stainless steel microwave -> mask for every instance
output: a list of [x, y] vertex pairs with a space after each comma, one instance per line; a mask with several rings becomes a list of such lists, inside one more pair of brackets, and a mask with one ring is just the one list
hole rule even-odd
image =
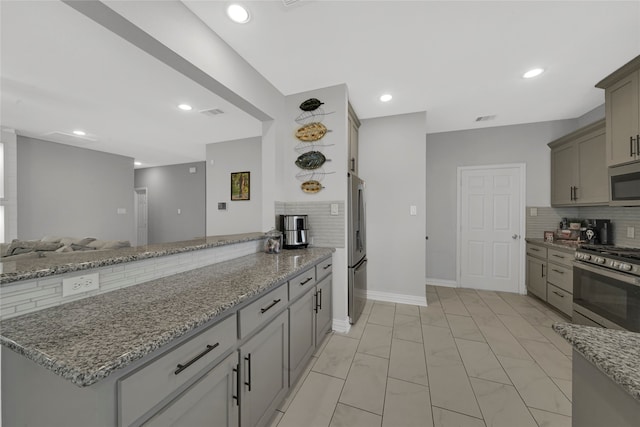
[[610, 196], [610, 206], [640, 206], [640, 162], [634, 163], [620, 166], [610, 167], [609, 170]]

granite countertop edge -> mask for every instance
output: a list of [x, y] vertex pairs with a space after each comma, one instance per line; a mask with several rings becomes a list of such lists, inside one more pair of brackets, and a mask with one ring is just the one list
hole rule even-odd
[[[263, 239], [269, 236], [265, 233], [253, 233], [242, 236], [231, 236], [227, 239], [216, 240], [200, 243], [198, 239], [191, 241], [152, 245], [150, 250], [146, 250], [145, 246], [129, 248], [136, 251], [139, 247], [139, 252], [122, 255], [114, 255], [115, 250], [104, 254], [104, 258], [101, 258], [102, 253], [98, 251], [94, 252], [98, 259], [84, 262], [70, 262], [35, 270], [27, 270], [12, 272], [3, 272], [0, 276], [0, 286], [24, 280], [40, 279], [44, 277], [97, 268], [177, 254], [246, 242]], [[161, 249], [165, 245], [170, 247]]]
[[553, 242], [548, 242], [541, 238], [532, 238], [528, 237], [524, 240], [529, 243], [545, 246], [553, 248], [563, 249], [569, 251], [574, 251], [578, 249], [579, 245], [586, 242], [579, 242], [575, 240], [557, 240]]
[[614, 382], [620, 386], [636, 400], [640, 402], [640, 333], [565, 323], [553, 323], [553, 330], [571, 344], [575, 350], [583, 356]]
[[[123, 368], [219, 317], [221, 320], [227, 311], [259, 294], [269, 291], [276, 285], [284, 282], [307, 268], [328, 257], [336, 250], [332, 248], [315, 248], [303, 250], [311, 253], [305, 261], [292, 268], [279, 273], [269, 275], [242, 292], [234, 294], [224, 303], [212, 306], [209, 310], [189, 316], [188, 320], [175, 323], [172, 327], [168, 328], [148, 341], [140, 342], [132, 345], [129, 350], [96, 368], [91, 368], [76, 366], [49, 354], [34, 347], [26, 346], [6, 336], [0, 330], [0, 344], [53, 372], [63, 378], [80, 387], [90, 386], [109, 376], [115, 371]], [[149, 292], [153, 290], [154, 283], [166, 283], [197, 272], [235, 261], [231, 260], [144, 283], [132, 288], [146, 286]], [[63, 305], [0, 322], [0, 324], [27, 316], [31, 318], [41, 316], [43, 321], [47, 321], [47, 313], [51, 310], [59, 310]], [[89, 304], [95, 299], [131, 289], [131, 287], [68, 303], [76, 305]], [[258, 253], [253, 255], [248, 255], [240, 258], [247, 259], [262, 255]]]

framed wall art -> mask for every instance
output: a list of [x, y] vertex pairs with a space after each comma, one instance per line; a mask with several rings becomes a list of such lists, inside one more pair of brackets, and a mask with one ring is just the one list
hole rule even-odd
[[250, 200], [250, 172], [239, 172], [231, 173], [231, 201], [237, 201]]

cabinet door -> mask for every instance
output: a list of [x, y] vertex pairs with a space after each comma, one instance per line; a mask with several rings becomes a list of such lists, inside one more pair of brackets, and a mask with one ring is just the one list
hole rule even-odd
[[309, 359], [312, 355], [315, 348], [315, 343], [314, 339], [315, 331], [314, 325], [315, 317], [315, 292], [311, 289], [302, 297], [291, 305], [289, 309], [289, 331], [290, 341], [289, 378], [290, 384], [296, 380], [304, 368]]
[[604, 128], [576, 142], [576, 147], [578, 162], [578, 180], [577, 189], [575, 193], [577, 204], [608, 204], [609, 198], [608, 173], [608, 169], [606, 161], [606, 140]]
[[546, 262], [542, 260], [529, 256], [527, 258], [527, 281], [526, 285], [528, 291], [545, 301], [547, 300], [546, 290], [547, 292], [547, 269]]
[[356, 124], [353, 120], [349, 119], [349, 163], [348, 165], [349, 171], [357, 175], [358, 173], [358, 159], [359, 141], [358, 128]]
[[236, 391], [236, 374], [233, 370], [237, 367], [238, 354], [233, 353], [205, 375], [166, 407], [146, 422], [144, 425], [148, 427], [172, 426], [181, 427], [200, 427], [204, 426], [219, 427], [227, 427], [238, 426], [238, 406], [233, 396]]
[[572, 144], [567, 144], [552, 149], [551, 154], [551, 205], [570, 205], [574, 204], [573, 195], [574, 195], [573, 188], [576, 184], [576, 166], [577, 162], [575, 146]]
[[328, 276], [317, 285], [316, 298], [316, 308], [317, 312], [316, 317], [316, 345], [319, 345], [322, 341], [325, 335], [331, 330], [332, 324], [332, 276]]
[[617, 165], [629, 162], [639, 158], [637, 154], [637, 137], [640, 132], [640, 113], [639, 100], [640, 96], [639, 81], [639, 72], [635, 72], [606, 89], [605, 94], [605, 102], [607, 129], [607, 161], [609, 166]]
[[241, 377], [242, 386], [241, 401], [241, 423], [243, 427], [265, 426], [269, 422], [288, 390], [288, 312], [285, 311], [276, 317], [263, 329], [240, 348]]

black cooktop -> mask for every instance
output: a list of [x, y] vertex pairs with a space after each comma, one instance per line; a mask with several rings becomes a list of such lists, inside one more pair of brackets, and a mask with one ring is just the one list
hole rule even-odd
[[635, 260], [640, 260], [640, 248], [634, 248], [624, 247], [609, 245], [601, 245], [581, 244], [580, 249], [606, 256], [612, 256], [626, 259]]

